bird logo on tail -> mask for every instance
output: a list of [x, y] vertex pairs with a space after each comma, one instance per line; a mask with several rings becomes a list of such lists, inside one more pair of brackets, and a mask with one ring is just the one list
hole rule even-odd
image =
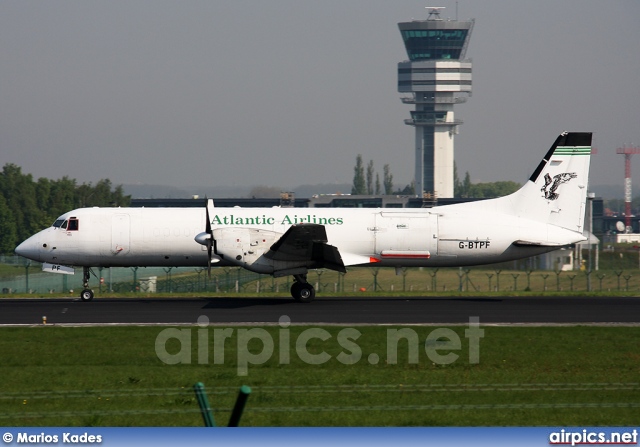
[[540, 191], [543, 192], [545, 199], [551, 200], [555, 200], [559, 198], [559, 194], [556, 191], [560, 185], [569, 181], [572, 179], [577, 177], [577, 173], [564, 173], [558, 174], [552, 177], [547, 173], [544, 178], [545, 182], [544, 186], [542, 187]]

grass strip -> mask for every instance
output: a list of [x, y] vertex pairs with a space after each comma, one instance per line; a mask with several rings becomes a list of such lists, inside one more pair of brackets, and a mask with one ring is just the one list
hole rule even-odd
[[[640, 414], [640, 354], [637, 349], [640, 327], [481, 327], [485, 333], [479, 341], [478, 363], [469, 362], [471, 339], [465, 336], [465, 327], [438, 328], [411, 326], [360, 327], [230, 327], [222, 328], [179, 327], [45, 327], [0, 329], [0, 422], [6, 426], [202, 426], [192, 385], [199, 381], [205, 383], [219, 425], [225, 425], [241, 384], [253, 389], [240, 424], [244, 426], [533, 426], [572, 425], [625, 426], [636, 425]], [[389, 343], [389, 330], [416, 336]], [[447, 364], [438, 361], [451, 353], [456, 359]], [[390, 347], [398, 353], [396, 362], [389, 354]], [[244, 359], [247, 375], [239, 376]], [[450, 344], [454, 333], [461, 344]], [[180, 334], [180, 338], [166, 338], [166, 334]], [[157, 341], [163, 342], [158, 356]]]

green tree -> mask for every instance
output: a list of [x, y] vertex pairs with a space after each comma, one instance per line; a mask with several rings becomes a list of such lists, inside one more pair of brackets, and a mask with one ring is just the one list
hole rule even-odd
[[0, 173], [0, 252], [5, 253], [12, 252], [18, 243], [51, 224], [55, 218], [64, 213], [78, 207], [93, 206], [126, 206], [130, 204], [130, 196], [125, 196], [121, 185], [112, 190], [112, 182], [107, 179], [100, 180], [95, 186], [88, 184], [76, 185], [76, 180], [65, 177], [56, 181], [42, 178], [35, 182], [30, 174], [23, 174], [19, 166], [10, 163], [5, 165]]
[[521, 185], [515, 182], [509, 181], [500, 181], [496, 182], [491, 182], [472, 184], [470, 188], [470, 195], [467, 197], [482, 198], [492, 198], [504, 196], [512, 193], [518, 190]]
[[471, 193], [471, 186], [472, 186], [469, 173], [468, 170], [465, 174], [465, 177], [462, 184], [461, 193], [461, 197], [465, 198], [469, 198]]
[[42, 210], [47, 210], [50, 206], [51, 182], [45, 178], [39, 178], [36, 185], [36, 200], [38, 208]]
[[386, 195], [391, 195], [393, 192], [393, 176], [390, 171], [390, 168], [389, 164], [385, 164], [383, 168], [383, 178], [384, 190]]
[[16, 225], [11, 211], [8, 206], [4, 196], [0, 194], [0, 253], [11, 253], [18, 244], [17, 231]]
[[21, 168], [14, 164], [6, 164], [0, 176], [0, 189], [6, 201], [7, 206], [13, 215], [13, 219], [16, 225], [17, 235], [18, 239], [22, 240], [45, 227], [47, 225], [48, 215], [45, 210], [39, 209], [37, 202], [36, 184], [30, 174], [26, 175], [21, 172]]
[[462, 196], [462, 185], [459, 178], [455, 161], [454, 162], [454, 169], [453, 173], [454, 179], [454, 197], [458, 198]]
[[374, 192], [373, 178], [374, 174], [374, 167], [373, 160], [370, 160], [367, 166], [366, 177], [367, 194], [372, 195]]
[[354, 173], [353, 184], [351, 194], [356, 195], [361, 195], [366, 194], [367, 189], [365, 180], [363, 163], [362, 161], [362, 157], [359, 153], [356, 158], [356, 164], [354, 168]]
[[397, 190], [392, 194], [397, 195], [403, 195], [408, 196], [415, 195], [415, 183], [411, 181], [411, 184], [407, 185], [402, 189]]
[[461, 198], [492, 198], [504, 196], [512, 193], [519, 189], [521, 185], [518, 183], [510, 181], [505, 181], [478, 183], [475, 184], [471, 182], [469, 171], [466, 172], [463, 182], [460, 182], [457, 174], [457, 169], [454, 162], [454, 197]]
[[112, 202], [115, 204], [112, 206], [129, 206], [131, 201], [131, 195], [124, 195], [123, 185], [118, 185], [114, 190], [112, 194]]
[[75, 200], [76, 190], [76, 181], [73, 179], [69, 179], [66, 175], [62, 178], [51, 182], [50, 205], [50, 212], [54, 218], [72, 209], [76, 208], [77, 204]]

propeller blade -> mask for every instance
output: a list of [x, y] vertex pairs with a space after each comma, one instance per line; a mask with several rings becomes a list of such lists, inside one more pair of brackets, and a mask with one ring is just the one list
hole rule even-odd
[[208, 277], [211, 278], [211, 269], [212, 264], [211, 259], [212, 255], [213, 237], [210, 217], [209, 210], [209, 206], [213, 205], [213, 201], [208, 198], [206, 208], [206, 228], [205, 230], [208, 235], [207, 244], [207, 252], [208, 256], [207, 258], [208, 266], [207, 264], [208, 273]]
[[207, 203], [206, 210], [206, 225], [205, 229], [206, 233], [210, 234], [211, 235], [212, 234], [211, 223], [209, 212], [209, 207]]

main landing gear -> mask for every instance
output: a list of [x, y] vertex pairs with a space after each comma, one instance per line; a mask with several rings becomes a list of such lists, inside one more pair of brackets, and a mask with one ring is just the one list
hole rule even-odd
[[83, 286], [84, 288], [81, 293], [80, 296], [81, 301], [90, 301], [94, 298], [94, 294], [93, 290], [89, 289], [89, 281], [91, 272], [89, 267], [83, 267]]
[[301, 275], [294, 275], [295, 282], [291, 285], [291, 294], [294, 299], [298, 302], [304, 303], [308, 303], [313, 301], [315, 297], [315, 290], [313, 286], [307, 282], [307, 274]]

